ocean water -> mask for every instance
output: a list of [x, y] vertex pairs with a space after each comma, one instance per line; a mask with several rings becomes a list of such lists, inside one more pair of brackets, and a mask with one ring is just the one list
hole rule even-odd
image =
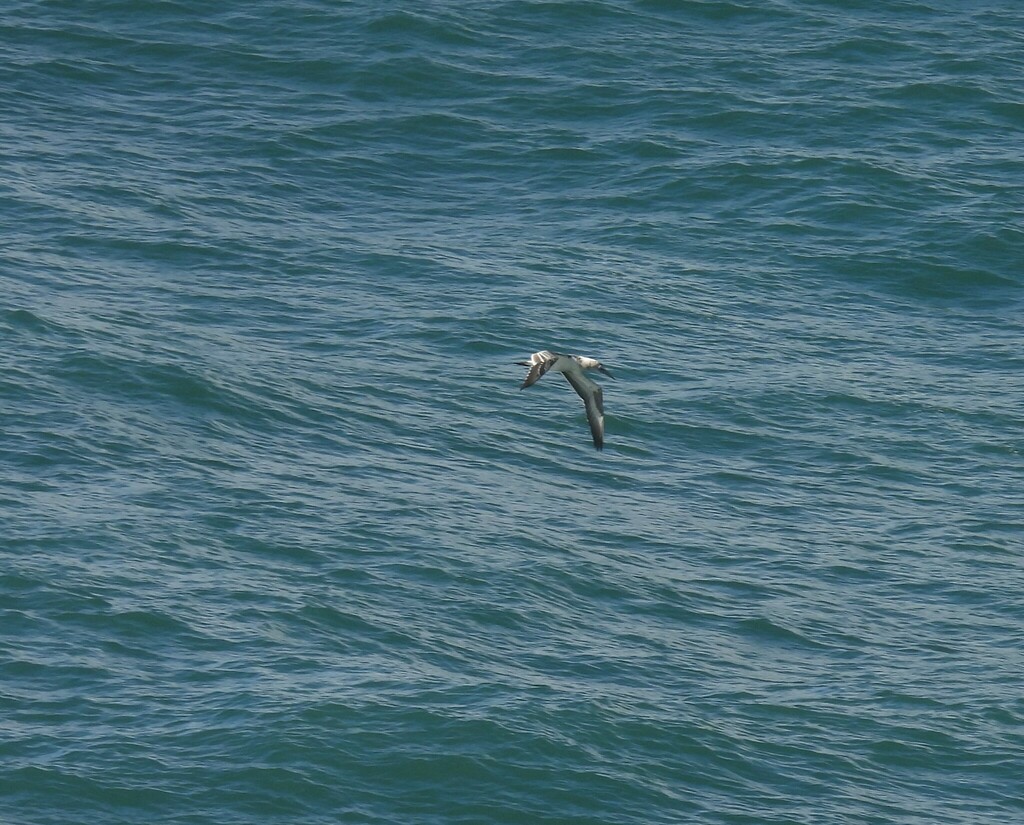
[[[0, 18], [0, 353], [0, 821], [5, 825], [200, 823], [477, 823], [1002, 825], [1024, 820], [1024, 8], [1012, 3], [759, 0], [437, 0], [421, 3], [14, 0]], [[594, 451], [580, 402], [557, 374], [522, 392], [519, 360], [543, 348], [600, 357], [617, 379], [605, 379], [606, 450]]]

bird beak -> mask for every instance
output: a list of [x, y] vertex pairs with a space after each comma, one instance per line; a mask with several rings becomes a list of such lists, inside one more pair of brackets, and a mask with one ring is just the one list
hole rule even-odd
[[599, 368], [599, 371], [604, 374], [613, 379], [615, 378], [610, 371], [605, 368], [603, 366]]

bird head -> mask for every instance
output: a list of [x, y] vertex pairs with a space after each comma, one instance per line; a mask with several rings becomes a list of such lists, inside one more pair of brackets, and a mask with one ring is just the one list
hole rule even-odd
[[585, 370], [596, 370], [614, 379], [614, 377], [597, 359], [582, 356], [578, 358], [581, 367]]

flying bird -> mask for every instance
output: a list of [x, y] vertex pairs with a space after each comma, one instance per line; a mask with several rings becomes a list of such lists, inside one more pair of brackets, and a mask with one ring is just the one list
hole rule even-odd
[[612, 378], [615, 378], [598, 360], [585, 356], [560, 354], [547, 351], [533, 353], [528, 362], [515, 362], [520, 365], [529, 367], [529, 371], [520, 389], [524, 389], [534, 384], [545, 374], [550, 371], [561, 372], [572, 387], [584, 402], [588, 420], [595, 447], [599, 450], [603, 449], [604, 435], [603, 394], [600, 386], [585, 375], [585, 371], [598, 371]]

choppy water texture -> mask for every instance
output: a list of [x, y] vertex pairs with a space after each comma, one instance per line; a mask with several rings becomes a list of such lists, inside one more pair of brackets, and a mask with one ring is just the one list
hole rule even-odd
[[[54, 2], [8, 2], [0, 26], [0, 207], [2, 486], [0, 493], [0, 818], [6, 825], [156, 823], [889, 823], [1005, 825], [1024, 816], [1024, 529], [1024, 273], [1024, 11], [1013, 3], [661, 0], [344, 3]], [[618, 377], [605, 382], [607, 449], [593, 451], [581, 405], [558, 375], [520, 393], [517, 360], [542, 347], [598, 356]]]

